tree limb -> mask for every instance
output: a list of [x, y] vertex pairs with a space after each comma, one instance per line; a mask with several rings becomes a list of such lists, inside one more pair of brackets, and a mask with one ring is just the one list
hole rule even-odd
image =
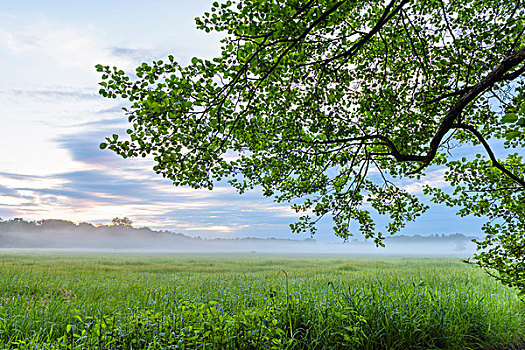
[[452, 128], [459, 129], [467, 130], [476, 136], [485, 149], [491, 160], [494, 167], [495, 167], [501, 171], [506, 175], [513, 180], [518, 184], [525, 190], [525, 181], [507, 169], [506, 169], [504, 165], [499, 162], [496, 158], [492, 150], [483, 136], [480, 132], [473, 127], [473, 126], [461, 123], [456, 123], [451, 126]]
[[[443, 138], [451, 129], [456, 120], [461, 114], [464, 108], [477, 97], [498, 82], [504, 79], [508, 80], [507, 72], [514, 67], [525, 61], [525, 47], [503, 59], [499, 65], [477, 84], [472, 86], [457, 102], [444, 117], [436, 133], [431, 141], [429, 150], [423, 161], [422, 165], [410, 174], [417, 173], [428, 165], [434, 159]], [[521, 75], [514, 74], [522, 69], [510, 74], [514, 79]]]
[[382, 28], [396, 13], [400, 11], [405, 4], [409, 2], [409, 0], [404, 0], [391, 12], [390, 12], [396, 0], [391, 0], [385, 9], [381, 17], [374, 27], [363, 37], [349, 49], [339, 54], [321, 61], [317, 61], [308, 63], [302, 66], [309, 65], [318, 63], [324, 65], [335, 60], [342, 58], [347, 58], [353, 55], [367, 43], [375, 34], [379, 32]]

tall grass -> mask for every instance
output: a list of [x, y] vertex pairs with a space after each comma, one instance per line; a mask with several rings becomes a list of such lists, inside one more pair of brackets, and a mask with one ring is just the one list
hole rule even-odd
[[299, 256], [221, 255], [204, 256], [190, 255], [156, 256], [115, 254], [97, 255], [10, 254], [3, 252], [0, 257], [0, 348], [39, 349], [65, 348], [70, 349], [331, 349], [494, 349], [525, 339], [525, 303], [518, 300], [515, 292], [492, 280], [480, 271], [453, 259], [314, 257]]

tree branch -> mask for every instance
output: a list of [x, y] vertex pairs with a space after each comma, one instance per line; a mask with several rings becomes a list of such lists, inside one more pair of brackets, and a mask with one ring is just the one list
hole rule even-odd
[[391, 0], [385, 9], [381, 17], [373, 28], [363, 37], [349, 49], [339, 54], [321, 61], [310, 62], [306, 64], [303, 64], [303, 66], [319, 63], [324, 65], [332, 61], [342, 58], [347, 58], [353, 55], [371, 39], [375, 34], [379, 32], [386, 23], [398, 12], [399, 12], [404, 5], [410, 1], [408, 0], [403, 0], [391, 13], [390, 11], [397, 0]]
[[[392, 156], [398, 161], [417, 161], [424, 163], [415, 170], [408, 174], [414, 174], [420, 171], [428, 165], [435, 157], [444, 137], [451, 129], [455, 128], [459, 125], [469, 127], [463, 124], [456, 124], [456, 120], [461, 114], [464, 108], [477, 97], [493, 86], [498, 82], [504, 80], [511, 80], [515, 79], [525, 72], [525, 66], [511, 73], [506, 73], [511, 69], [517, 65], [525, 61], [525, 47], [502, 60], [500, 64], [476, 85], [448, 94], [442, 96], [437, 99], [440, 99], [458, 94], [462, 96], [449, 110], [443, 119], [436, 133], [431, 140], [429, 150], [426, 155], [403, 154], [389, 138], [381, 135], [370, 135], [358, 137], [316, 142], [320, 144], [341, 143], [355, 141], [363, 141], [377, 139], [382, 141], [390, 148]], [[495, 166], [523, 187], [525, 189], [525, 184], [524, 180], [517, 177], [498, 163], [492, 152], [490, 154]], [[467, 129], [473, 132], [478, 132], [473, 128], [474, 131]], [[487, 152], [491, 149], [489, 146]]]
[[525, 180], [520, 178], [510, 171], [502, 164], [497, 160], [492, 150], [483, 136], [480, 132], [473, 127], [473, 126], [461, 123], [456, 124], [452, 124], [451, 127], [456, 129], [460, 129], [467, 130], [474, 134], [483, 146], [492, 162], [493, 166], [500, 170], [506, 175], [513, 180], [518, 184], [525, 190]]
[[513, 73], [507, 74], [509, 70], [525, 61], [525, 47], [503, 59], [499, 65], [477, 84], [472, 86], [457, 102], [449, 111], [443, 119], [436, 133], [431, 141], [429, 150], [423, 161], [422, 165], [410, 174], [417, 173], [428, 165], [435, 157], [444, 137], [451, 129], [456, 120], [461, 114], [464, 108], [477, 97], [493, 86], [498, 82], [505, 79], [506, 81], [509, 77], [517, 78], [521, 73], [516, 75], [521, 69]]
[[499, 81], [508, 80], [510, 81], [515, 79], [525, 72], [525, 66], [523, 66], [523, 67], [511, 73], [504, 75]]
[[424, 104], [432, 104], [440, 101], [446, 98], [455, 96], [459, 95], [461, 96], [467, 92], [472, 88], [470, 87], [466, 87], [466, 88], [448, 93], [442, 95], [438, 97], [428, 101], [425, 101]]
[[384, 145], [390, 148], [390, 153], [387, 154], [394, 157], [398, 161], [424, 161], [427, 156], [404, 154], [402, 154], [395, 144], [388, 137], [381, 135], [367, 135], [357, 137], [347, 138], [332, 140], [319, 141], [309, 142], [321, 145], [328, 144], [336, 144], [352, 142], [359, 141], [363, 141], [378, 140], [382, 141], [382, 145]]

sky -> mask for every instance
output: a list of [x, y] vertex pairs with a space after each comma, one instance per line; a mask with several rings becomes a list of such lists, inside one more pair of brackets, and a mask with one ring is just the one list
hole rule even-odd
[[[98, 146], [106, 137], [127, 130], [126, 118], [121, 109], [125, 104], [121, 101], [104, 99], [98, 95], [100, 77], [93, 66], [97, 64], [116, 66], [130, 73], [141, 63], [164, 58], [171, 53], [181, 65], [188, 62], [195, 56], [210, 58], [218, 54], [220, 36], [195, 30], [194, 18], [209, 9], [212, 1], [204, 0], [168, 0], [164, 1], [108, 0], [74, 1], [3, 0], [0, 9], [0, 151], [0, 219], [19, 217], [29, 220], [62, 219], [78, 222], [108, 223], [115, 217], [128, 216], [136, 227], [147, 226], [154, 229], [165, 229], [205, 238], [266, 237], [298, 239], [308, 238], [309, 234], [292, 234], [287, 226], [298, 218], [287, 204], [277, 204], [261, 195], [257, 189], [240, 196], [233, 188], [220, 184], [213, 191], [176, 187], [152, 171], [153, 162], [147, 159], [121, 159], [108, 150], [100, 150]], [[419, 234], [452, 233], [477, 234], [480, 229], [480, 220], [455, 217], [455, 211], [442, 206], [435, 206], [416, 222], [409, 224], [402, 234]], [[321, 220], [315, 239], [334, 242], [330, 220]], [[442, 170], [434, 169], [424, 181], [444, 188]], [[421, 183], [405, 182], [403, 186], [415, 193], [421, 193]]]

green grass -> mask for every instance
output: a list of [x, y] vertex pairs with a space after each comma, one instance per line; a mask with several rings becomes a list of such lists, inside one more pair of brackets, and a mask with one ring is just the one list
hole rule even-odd
[[39, 349], [119, 349], [415, 349], [498, 349], [525, 339], [525, 303], [518, 300], [516, 293], [491, 279], [478, 269], [449, 258], [378, 258], [247, 255], [161, 255], [16, 253], [0, 252], [0, 348]]

